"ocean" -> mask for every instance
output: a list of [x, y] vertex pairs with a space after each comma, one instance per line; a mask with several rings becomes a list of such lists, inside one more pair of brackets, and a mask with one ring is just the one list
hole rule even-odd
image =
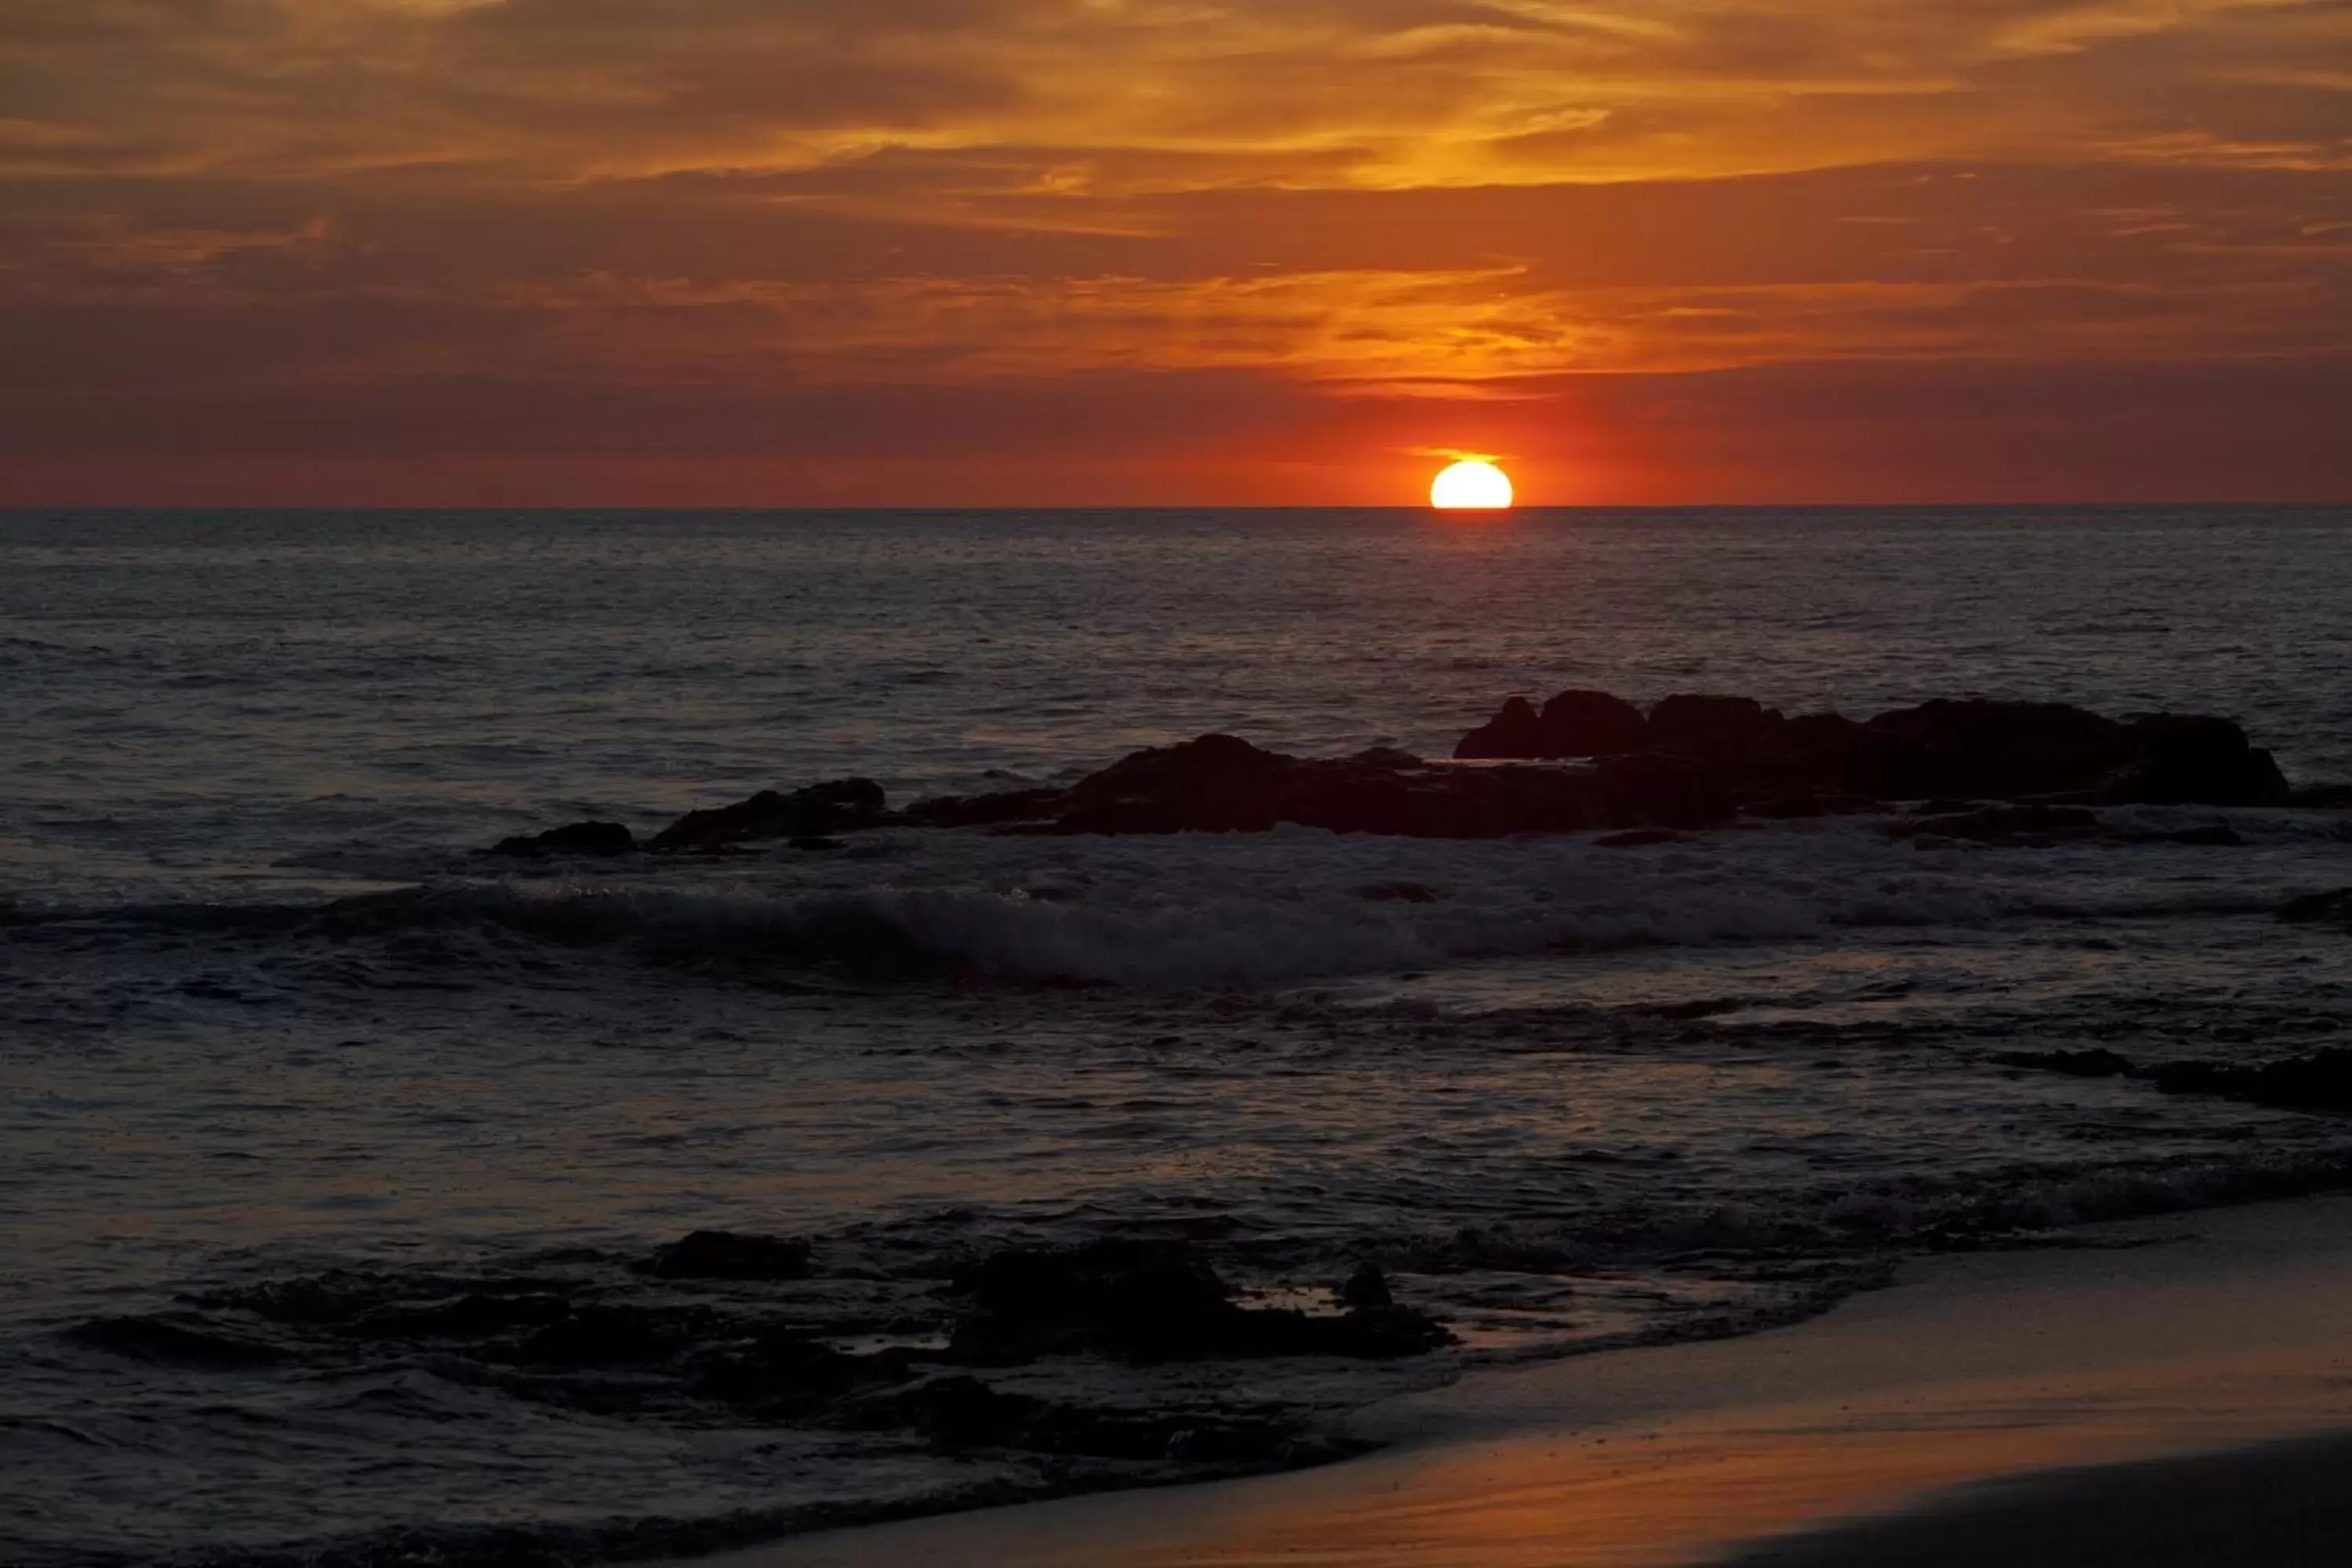
[[[1348, 1409], [1483, 1363], [1748, 1330], [1823, 1308], [1922, 1249], [2066, 1244], [2074, 1223], [2352, 1184], [2352, 1121], [2000, 1061], [2021, 1051], [2260, 1064], [2341, 1043], [2352, 1015], [2352, 936], [2277, 918], [2285, 900], [2351, 882], [2352, 711], [2352, 509], [1541, 511], [1470, 523], [1405, 512], [801, 513], [7, 513], [0, 526], [0, 1559], [27, 1568], [582, 1562], [658, 1556], [861, 1520], [1329, 1458]], [[2120, 806], [2115, 839], [2000, 846], [1891, 837], [1885, 813], [1754, 823], [1633, 848], [1582, 834], [1466, 843], [1276, 832], [1084, 838], [887, 827], [828, 848], [531, 864], [486, 856], [499, 837], [594, 817], [653, 830], [688, 809], [854, 774], [912, 798], [1068, 781], [1136, 749], [1218, 731], [1306, 755], [1390, 745], [1439, 757], [1507, 697], [1579, 686], [1646, 700], [1705, 690], [1852, 715], [1959, 694], [2231, 715], [2274, 753], [2307, 804], [2272, 809]], [[1459, 1342], [1431, 1355], [1142, 1364], [1089, 1356], [951, 1372], [961, 1396], [1025, 1412], [1018, 1444], [961, 1429], [930, 1403], [963, 1269], [994, 1254], [1114, 1238], [1186, 1243], [1251, 1303], [1309, 1307], [1366, 1261]], [[807, 1278], [766, 1281], [665, 1279], [656, 1249], [700, 1228], [806, 1239]]]

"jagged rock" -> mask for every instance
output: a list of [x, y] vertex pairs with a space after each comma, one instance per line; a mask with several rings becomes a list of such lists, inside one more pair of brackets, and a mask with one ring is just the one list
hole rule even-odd
[[1733, 696], [1682, 694], [1666, 697], [1651, 710], [1643, 737], [1647, 748], [1685, 755], [1719, 767], [1744, 767], [1756, 758], [1785, 720], [1777, 710], [1767, 709], [1752, 699]]
[[1362, 1307], [1332, 1318], [1278, 1309], [1247, 1310], [1233, 1302], [1231, 1289], [1186, 1243], [1107, 1241], [1062, 1251], [1018, 1250], [993, 1255], [957, 1273], [954, 1283], [973, 1306], [953, 1331], [947, 1358], [968, 1364], [1011, 1365], [1058, 1354], [1101, 1353], [1145, 1363], [1286, 1355], [1331, 1355], [1377, 1360], [1422, 1353], [1451, 1342], [1451, 1335], [1423, 1314], [1392, 1305]]
[[2099, 798], [2112, 802], [2172, 805], [2189, 804], [2243, 806], [2274, 806], [2288, 804], [2289, 789], [2271, 752], [2252, 747], [2240, 725], [2214, 717], [2160, 714], [2140, 720], [2131, 730], [2137, 749], [2133, 760], [2108, 775], [2098, 786]]
[[2070, 704], [1974, 700], [1938, 700], [1878, 715], [1868, 721], [1869, 731], [1919, 747], [1921, 773], [1936, 777], [1932, 794], [1980, 795], [2000, 798], [2086, 790], [2136, 755], [2131, 730], [2121, 723]]
[[1610, 693], [1572, 689], [1554, 696], [1539, 711], [1525, 697], [1511, 697], [1490, 722], [1465, 736], [1454, 752], [1457, 760], [1549, 760], [1599, 757], [1641, 749], [1646, 722], [1640, 710]]
[[671, 1279], [718, 1279], [745, 1281], [798, 1280], [810, 1277], [812, 1247], [807, 1240], [699, 1229], [656, 1250], [646, 1268], [656, 1278]]
[[1463, 736], [1453, 753], [1457, 760], [1538, 759], [1550, 755], [1550, 738], [1535, 706], [1525, 697], [1515, 696], [1507, 699], [1493, 720]]
[[634, 833], [623, 824], [597, 821], [586, 821], [568, 825], [536, 835], [509, 837], [497, 843], [492, 852], [505, 857], [536, 858], [557, 856], [611, 857], [634, 853], [638, 847]]
[[654, 851], [706, 850], [751, 841], [821, 837], [879, 826], [887, 819], [885, 791], [871, 780], [852, 778], [813, 785], [787, 795], [769, 790], [732, 805], [691, 812], [655, 837], [646, 847]]

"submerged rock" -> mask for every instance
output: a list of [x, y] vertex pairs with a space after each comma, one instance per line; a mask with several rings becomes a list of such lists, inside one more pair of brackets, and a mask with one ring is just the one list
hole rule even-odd
[[788, 794], [767, 790], [732, 805], [690, 812], [650, 840], [646, 847], [655, 851], [709, 850], [752, 841], [817, 837], [883, 825], [887, 818], [886, 792], [870, 779], [850, 778], [812, 785]]
[[2352, 1112], [2352, 1048], [2327, 1047], [2306, 1055], [2252, 1066], [2188, 1059], [2158, 1064], [2147, 1073], [2163, 1092], [2214, 1095], [2278, 1109]]
[[953, 1283], [972, 1306], [952, 1332], [948, 1359], [976, 1365], [1011, 1365], [1056, 1354], [1101, 1353], [1142, 1363], [1326, 1354], [1375, 1360], [1423, 1353], [1452, 1342], [1452, 1335], [1425, 1315], [1391, 1303], [1360, 1305], [1340, 1316], [1317, 1317], [1285, 1309], [1244, 1309], [1232, 1300], [1233, 1290], [1188, 1245], [1181, 1242], [1108, 1241], [1066, 1250], [1016, 1250], [994, 1255], [960, 1271]]
[[1457, 757], [1530, 760], [1619, 752], [1678, 756], [1695, 763], [1751, 815], [1807, 815], [1811, 807], [1938, 796], [2000, 802], [2069, 796], [2074, 803], [2258, 805], [2286, 804], [2288, 789], [2271, 754], [2252, 746], [2241, 728], [2224, 718], [2160, 714], [2125, 722], [2064, 703], [1940, 699], [1857, 722], [1833, 712], [1787, 717], [1746, 697], [1685, 693], [1663, 699], [1645, 716], [1605, 693], [1571, 690], [1540, 711], [1524, 699], [1513, 699], [1496, 718], [1463, 738]]
[[656, 1250], [646, 1268], [655, 1278], [669, 1279], [711, 1279], [742, 1281], [780, 1281], [805, 1279], [811, 1273], [812, 1246], [808, 1240], [700, 1229]]
[[568, 825], [536, 835], [509, 837], [499, 842], [491, 852], [500, 855], [525, 858], [541, 858], [557, 856], [611, 857], [634, 853], [638, 847], [634, 833], [623, 824], [599, 821], [585, 821]]

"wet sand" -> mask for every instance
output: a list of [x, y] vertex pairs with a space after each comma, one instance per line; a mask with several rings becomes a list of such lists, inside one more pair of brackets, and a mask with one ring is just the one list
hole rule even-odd
[[1323, 1564], [1360, 1568], [1549, 1568], [1734, 1562], [1760, 1564], [2290, 1564], [2345, 1561], [2352, 1535], [2352, 1197], [2326, 1197], [2087, 1229], [2102, 1247], [1954, 1257], [1910, 1265], [1894, 1288], [1857, 1298], [1813, 1321], [1739, 1340], [1665, 1347], [1478, 1373], [1450, 1388], [1372, 1406], [1357, 1426], [1391, 1447], [1359, 1462], [1243, 1482], [1081, 1499], [806, 1537], [719, 1560], [730, 1568], [943, 1568], [951, 1564]]

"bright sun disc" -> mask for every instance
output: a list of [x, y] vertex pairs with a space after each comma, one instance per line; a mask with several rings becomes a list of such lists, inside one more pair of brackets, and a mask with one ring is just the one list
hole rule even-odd
[[1510, 509], [1514, 501], [1513, 487], [1508, 478], [1492, 463], [1474, 459], [1455, 462], [1437, 475], [1431, 488], [1431, 503], [1433, 508], [1449, 510], [1491, 510]]

